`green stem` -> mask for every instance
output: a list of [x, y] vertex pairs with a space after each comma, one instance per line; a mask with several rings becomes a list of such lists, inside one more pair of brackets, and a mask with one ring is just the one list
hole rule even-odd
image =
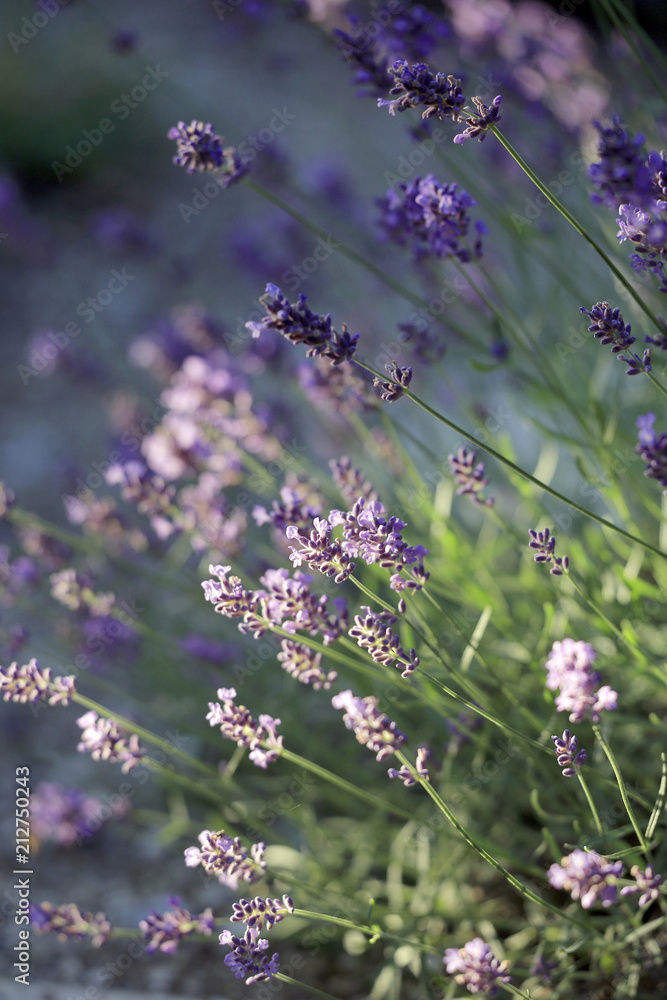
[[592, 798], [586, 782], [580, 770], [577, 770], [577, 777], [588, 803], [594, 822], [598, 834], [602, 837], [604, 833], [596, 807]]
[[151, 743], [163, 750], [167, 755], [177, 757], [210, 778], [220, 779], [219, 773], [212, 767], [200, 761], [179, 749], [171, 742], [162, 738], [102, 705], [76, 692], [72, 696], [72, 701], [96, 712], [100, 716], [114, 719], [127, 731], [135, 734], [146, 742]]
[[623, 778], [613, 752], [602, 735], [599, 725], [593, 725], [593, 731], [605, 754], [614, 772], [624, 805], [628, 816], [638, 839], [641, 850], [648, 858], [648, 844], [640, 828], [631, 805]]
[[436, 953], [438, 949], [418, 941], [414, 941], [382, 930], [379, 926], [370, 926], [359, 924], [342, 917], [295, 908], [293, 912], [293, 916], [300, 916], [310, 919], [330, 923], [349, 929], [357, 930], [370, 937], [388, 939], [407, 944], [419, 949]]
[[496, 126], [490, 125], [490, 129], [502, 145], [538, 189], [595, 251], [608, 267], [659, 331], [663, 329], [658, 319], [639, 294], [602, 248], [569, 211], [552, 193], [542, 182]]
[[323, 767], [283, 747], [280, 751], [280, 757], [309, 771], [328, 783], [333, 785], [374, 807], [384, 813], [389, 813], [401, 818], [410, 820], [414, 819], [414, 813], [402, 809], [387, 802], [375, 795], [362, 789]]
[[[551, 487], [520, 467], [491, 446], [483, 442], [474, 435], [464, 430], [458, 425], [431, 407], [409, 390], [405, 388], [404, 395], [430, 415], [472, 443], [478, 448], [495, 458], [523, 478], [579, 513], [597, 522], [629, 540], [667, 560], [667, 553], [582, 506]], [[357, 364], [375, 376], [385, 378], [379, 372], [365, 362], [355, 359]]]
[[305, 990], [325, 1000], [338, 1000], [340, 999], [305, 982], [297, 980], [283, 973], [277, 972], [272, 978], [297, 987], [300, 989]]
[[413, 775], [434, 802], [438, 808], [466, 842], [472, 848], [510, 883], [519, 893], [532, 902], [556, 914], [589, 933], [593, 930], [586, 922], [568, 914], [560, 907], [545, 900], [523, 884], [479, 845], [457, 819], [427, 779], [417, 773], [414, 767], [401, 751], [396, 751], [397, 758], [410, 769]]

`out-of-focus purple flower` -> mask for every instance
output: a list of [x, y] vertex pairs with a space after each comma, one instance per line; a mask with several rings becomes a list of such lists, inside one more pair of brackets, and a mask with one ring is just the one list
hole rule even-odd
[[93, 759], [122, 763], [122, 772], [126, 773], [139, 764], [146, 753], [139, 745], [137, 734], [127, 735], [114, 719], [99, 717], [95, 711], [91, 710], [75, 721], [82, 730], [81, 741], [76, 748], [80, 752], [90, 752]]
[[179, 645], [189, 654], [208, 661], [216, 665], [222, 665], [230, 656], [231, 650], [229, 645], [213, 640], [207, 638], [196, 633], [192, 633], [179, 641]]
[[54, 572], [50, 577], [52, 597], [59, 602], [73, 611], [87, 610], [92, 616], [108, 616], [115, 604], [115, 597], [114, 593], [94, 594], [89, 580], [79, 577], [75, 569], [70, 567]]
[[377, 404], [376, 400], [368, 388], [368, 383], [361, 377], [362, 371], [354, 362], [345, 362], [333, 367], [322, 358], [317, 358], [312, 362], [305, 362], [296, 368], [300, 384], [309, 400], [318, 410], [323, 409], [336, 415], [347, 415], [353, 412], [374, 410]]
[[617, 882], [623, 871], [623, 861], [610, 862], [593, 850], [588, 851], [577, 849], [570, 854], [561, 858], [561, 864], [552, 864], [548, 872], [549, 883], [555, 888], [570, 892], [572, 900], [580, 900], [583, 908], [588, 909], [598, 902], [604, 907], [609, 907], [617, 901], [618, 895]]
[[[410, 768], [403, 764], [400, 769], [392, 768], [388, 769], [388, 774], [391, 779], [399, 778], [407, 788], [417, 784], [417, 779]], [[430, 754], [428, 748], [424, 746], [417, 749], [416, 756], [415, 770], [422, 779], [429, 781], [429, 771], [425, 764]]]
[[402, 397], [406, 388], [411, 384], [412, 376], [412, 367], [400, 367], [396, 361], [392, 361], [391, 365], [386, 365], [385, 367], [390, 376], [389, 380], [383, 380], [377, 377], [373, 380], [373, 386], [380, 389], [380, 396], [383, 401], [392, 402]]
[[563, 768], [562, 774], [567, 777], [574, 776], [578, 773], [579, 766], [587, 759], [587, 753], [583, 748], [577, 752], [578, 741], [576, 735], [571, 736], [569, 730], [565, 729], [561, 737], [553, 735], [551, 738], [553, 742], [558, 764]]
[[285, 671], [303, 684], [312, 685], [314, 690], [329, 689], [337, 677], [336, 671], [325, 672], [321, 666], [322, 654], [303, 644], [289, 639], [283, 639], [281, 643], [281, 650], [276, 657]]
[[531, 540], [528, 547], [535, 551], [534, 558], [535, 563], [553, 563], [550, 571], [552, 575], [561, 575], [569, 569], [569, 560], [567, 556], [559, 557], [555, 555], [556, 538], [551, 532], [549, 528], [545, 528], [544, 531], [538, 531], [534, 529], [529, 529]]
[[39, 569], [34, 560], [26, 556], [19, 556], [12, 560], [10, 556], [9, 547], [0, 544], [0, 598], [5, 605], [13, 605], [19, 597], [39, 583], [40, 579]]
[[492, 997], [498, 993], [498, 984], [511, 982], [511, 977], [505, 973], [509, 966], [508, 959], [500, 962], [493, 954], [489, 945], [484, 942], [482, 938], [476, 937], [459, 949], [447, 948], [443, 960], [448, 974], [454, 974], [456, 982], [460, 985], [465, 985], [468, 991], [473, 994], [487, 993]]
[[363, 497], [366, 501], [373, 502], [378, 500], [378, 495], [372, 483], [366, 479], [363, 472], [359, 469], [353, 466], [348, 456], [344, 456], [339, 460], [330, 460], [333, 480], [343, 497], [351, 506], [359, 497]]
[[456, 455], [448, 454], [448, 459], [453, 474], [457, 483], [456, 495], [470, 495], [477, 504], [489, 507], [494, 505], [494, 498], [490, 497], [486, 500], [482, 495], [482, 491], [488, 484], [489, 480], [485, 478], [485, 466], [482, 461], [475, 466], [476, 452], [468, 450], [465, 446], [461, 446]]
[[99, 947], [109, 939], [111, 926], [104, 913], [82, 913], [74, 903], [55, 906], [49, 902], [30, 905], [30, 922], [38, 933], [55, 933], [60, 941], [81, 940], [90, 937], [92, 947]]
[[335, 709], [344, 711], [343, 720], [346, 728], [353, 731], [358, 741], [376, 754], [376, 760], [380, 761], [391, 755], [406, 742], [407, 737], [388, 716], [378, 710], [377, 699], [373, 695], [363, 698], [354, 696], [352, 690], [348, 689], [332, 697], [332, 704]]
[[92, 837], [108, 819], [116, 819], [126, 815], [130, 808], [129, 799], [115, 796], [112, 804], [87, 795], [79, 789], [67, 789], [61, 783], [40, 782], [32, 792], [30, 799], [31, 834], [41, 842], [53, 841], [64, 847], [70, 847]]
[[592, 666], [597, 655], [593, 647], [588, 643], [567, 638], [554, 643], [546, 663], [547, 675], [546, 685], [549, 690], [561, 689], [555, 701], [557, 711], [570, 711], [569, 720], [574, 723], [580, 723], [588, 714], [594, 724], [599, 722], [601, 712], [617, 709], [617, 693], [607, 685], [596, 688], [601, 676]]
[[378, 107], [387, 106], [391, 115], [419, 106], [425, 106], [426, 110], [422, 112], [422, 118], [426, 119], [434, 115], [441, 119], [450, 118], [455, 122], [463, 120], [462, 114], [465, 98], [461, 90], [461, 81], [453, 76], [440, 73], [433, 74], [425, 63], [416, 63], [411, 68], [406, 60], [396, 60], [390, 70], [394, 83], [390, 90], [393, 100], [378, 99]]
[[639, 429], [638, 442], [635, 450], [640, 455], [646, 466], [643, 474], [647, 477], [657, 479], [663, 487], [667, 487], [667, 433], [658, 434], [652, 429], [655, 421], [655, 415], [650, 412], [637, 418], [636, 425]]
[[36, 659], [32, 658], [26, 665], [18, 666], [16, 662], [5, 668], [0, 667], [0, 689], [3, 693], [4, 700], [22, 703], [35, 703], [39, 701], [47, 701], [49, 705], [68, 705], [75, 691], [75, 675], [51, 677], [50, 668], [39, 668]]
[[295, 524], [302, 529], [308, 527], [314, 518], [322, 512], [323, 498], [317, 489], [306, 481], [298, 480], [291, 480], [290, 484], [283, 486], [280, 492], [280, 502], [273, 500], [270, 511], [260, 505], [254, 506], [252, 515], [258, 525], [269, 523], [283, 533], [289, 524]]
[[384, 236], [400, 245], [409, 247], [417, 258], [430, 254], [440, 258], [453, 257], [464, 263], [482, 256], [481, 236], [489, 230], [479, 221], [475, 224], [476, 236], [472, 251], [464, 243], [469, 231], [471, 221], [468, 210], [476, 204], [475, 200], [455, 183], [443, 185], [438, 182], [434, 175], [430, 174], [423, 179], [417, 178], [399, 185], [397, 190], [389, 189], [385, 197], [376, 200], [381, 212], [380, 226]]
[[172, 908], [161, 915], [152, 910], [146, 919], [140, 921], [139, 927], [147, 944], [146, 949], [146, 954], [152, 954], [158, 949], [166, 954], [174, 954], [181, 940], [189, 935], [196, 934], [212, 935], [215, 924], [212, 911], [209, 907], [197, 916], [193, 916], [185, 909], [180, 907], [180, 897], [169, 897], [168, 901]]
[[167, 137], [177, 142], [177, 154], [173, 159], [174, 164], [184, 167], [187, 173], [192, 174], [198, 171], [214, 171], [217, 183], [224, 188], [241, 179], [248, 172], [248, 166], [239, 155], [235, 147], [222, 148], [222, 136], [216, 134], [212, 124], [194, 120], [188, 126], [182, 120], [168, 131]]
[[186, 867], [202, 866], [207, 873], [218, 877], [219, 881], [233, 889], [237, 888], [239, 879], [249, 884], [253, 884], [263, 877], [266, 864], [264, 857], [265, 846], [263, 842], [251, 845], [250, 854], [243, 846], [239, 837], [232, 838], [222, 830], [218, 831], [204, 830], [198, 836], [200, 847], [191, 846], [184, 851]]
[[472, 113], [465, 130], [453, 138], [455, 144], [462, 144], [469, 138], [477, 138], [480, 142], [485, 139], [490, 126], [498, 123], [502, 118], [500, 113], [501, 95], [497, 95], [490, 106], [485, 105], [480, 97], [473, 97], [472, 101], [476, 108], [476, 113]]
[[252, 337], [257, 337], [265, 330], [276, 330], [294, 345], [305, 344], [308, 348], [308, 357], [324, 357], [329, 359], [333, 365], [350, 360], [355, 352], [358, 334], [350, 336], [344, 323], [340, 333], [333, 329], [330, 315], [322, 316], [311, 311], [306, 304], [306, 296], [300, 293], [298, 303], [290, 304], [278, 286], [268, 283], [264, 295], [259, 298], [266, 309], [266, 316], [259, 322], [253, 321], [246, 323], [246, 327], [251, 333]]
[[662, 876], [654, 873], [652, 866], [647, 865], [645, 870], [641, 870], [638, 865], [634, 865], [630, 870], [630, 875], [636, 880], [636, 885], [632, 886], [627, 886], [621, 889], [621, 896], [627, 896], [638, 893], [642, 894], [637, 902], [640, 908], [647, 906], [658, 899], [660, 894], [659, 886], [662, 882]]
[[603, 125], [595, 119], [592, 123], [599, 133], [598, 152], [599, 162], [593, 163], [588, 169], [588, 175], [596, 191], [591, 197], [592, 202], [604, 204], [611, 208], [616, 208], [621, 202], [629, 201], [635, 204], [643, 204], [647, 196], [651, 195], [653, 187], [651, 173], [646, 164], [646, 154], [644, 150], [644, 136], [640, 134], [633, 136], [623, 125], [619, 116], [614, 116], [610, 125]]
[[355, 70], [354, 81], [365, 89], [360, 93], [383, 94], [391, 87], [392, 79], [388, 71], [387, 60], [375, 40], [369, 33], [360, 28], [358, 18], [349, 15], [351, 31], [347, 32], [336, 28], [333, 33], [340, 51], [345, 59]]
[[258, 721], [254, 720], [245, 706], [235, 704], [236, 692], [234, 688], [219, 688], [217, 694], [222, 703], [209, 703], [209, 712], [205, 718], [211, 726], [220, 726], [221, 733], [225, 738], [233, 740], [239, 747], [248, 746], [250, 750], [249, 758], [256, 766], [266, 769], [268, 764], [277, 761], [284, 744], [283, 736], [278, 736], [276, 730], [281, 721], [265, 714], [259, 716]]
[[97, 212], [90, 221], [90, 228], [94, 239], [103, 249], [118, 253], [134, 253], [147, 255], [155, 251], [156, 244], [146, 225], [140, 217], [124, 206], [115, 206]]
[[396, 621], [396, 617], [385, 612], [375, 613], [367, 606], [361, 606], [366, 615], [358, 615], [354, 618], [355, 623], [348, 633], [354, 639], [361, 648], [367, 648], [374, 661], [389, 666], [393, 664], [395, 660], [399, 660], [399, 669], [403, 668], [401, 676], [405, 678], [411, 675], [419, 664], [419, 658], [413, 648], [406, 654], [400, 643], [399, 636], [391, 631], [390, 625]]
[[447, 344], [443, 336], [442, 329], [434, 331], [423, 318], [414, 321], [410, 320], [399, 324], [397, 328], [401, 331], [400, 342], [407, 345], [418, 359], [428, 364], [436, 364], [443, 356], [447, 348]]

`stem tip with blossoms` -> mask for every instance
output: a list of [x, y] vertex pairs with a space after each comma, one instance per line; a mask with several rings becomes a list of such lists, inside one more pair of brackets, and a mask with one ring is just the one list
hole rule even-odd
[[505, 973], [509, 965], [508, 959], [500, 962], [493, 954], [489, 945], [484, 942], [482, 938], [476, 937], [459, 949], [447, 948], [443, 960], [447, 973], [455, 975], [455, 981], [460, 985], [465, 985], [470, 994], [488, 993], [491, 998], [498, 993], [498, 984], [511, 983], [511, 977]]

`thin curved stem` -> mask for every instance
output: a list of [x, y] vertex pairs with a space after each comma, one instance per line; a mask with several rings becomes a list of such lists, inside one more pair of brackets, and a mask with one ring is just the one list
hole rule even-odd
[[[580, 505], [523, 469], [505, 456], [431, 407], [408, 389], [403, 389], [404, 395], [430, 415], [459, 434], [537, 487], [583, 515], [591, 519], [662, 557], [667, 560], [667, 553], [659, 548], [618, 526], [590, 510]], [[357, 364], [378, 378], [385, 379], [382, 375], [366, 362], [355, 359]]]
[[489, 129], [519, 166], [543, 195], [596, 252], [658, 330], [662, 332], [663, 329], [658, 319], [636, 290], [597, 242], [539, 178], [496, 126], [490, 124]]

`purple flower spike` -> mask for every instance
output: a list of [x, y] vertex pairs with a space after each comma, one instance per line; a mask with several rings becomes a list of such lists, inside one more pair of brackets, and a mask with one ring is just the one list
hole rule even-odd
[[425, 63], [416, 63], [411, 68], [406, 60], [397, 60], [389, 70], [395, 82], [389, 93], [395, 96], [393, 100], [378, 99], [378, 107], [387, 106], [391, 115], [422, 105], [426, 107], [421, 117], [426, 119], [434, 115], [441, 119], [450, 118], [455, 122], [462, 121], [462, 110], [466, 100], [460, 88], [461, 81], [453, 76], [440, 73], [433, 74]]
[[198, 916], [194, 917], [185, 909], [180, 906], [180, 901], [178, 897], [171, 897], [169, 901], [173, 908], [162, 915], [153, 910], [146, 919], [140, 921], [139, 927], [147, 943], [146, 954], [152, 954], [158, 949], [164, 953], [171, 954], [175, 953], [181, 940], [191, 934], [201, 934], [208, 935], [212, 934], [214, 927], [214, 922], [212, 910], [208, 908]]
[[470, 994], [488, 993], [491, 998], [498, 993], [498, 984], [511, 982], [511, 977], [505, 973], [509, 965], [508, 959], [500, 962], [493, 954], [489, 945], [484, 942], [482, 938], [476, 937], [459, 949], [447, 948], [443, 960], [448, 974], [455, 974], [455, 980], [460, 985], [465, 985]]
[[49, 902], [30, 905], [30, 920], [33, 927], [40, 933], [54, 933], [61, 941], [74, 940], [82, 940], [90, 936], [92, 947], [99, 947], [108, 940], [111, 930], [111, 926], [104, 913], [82, 913], [76, 905], [72, 903], [56, 906]]
[[[417, 783], [417, 779], [411, 769], [403, 764], [400, 769], [392, 768], [388, 769], [388, 774], [391, 779], [399, 778], [406, 787], [412, 787]], [[429, 750], [425, 747], [418, 747], [416, 754], [416, 758], [415, 769], [418, 775], [426, 781], [430, 781], [429, 776], [429, 772], [425, 764], [430, 754]]]
[[126, 773], [139, 764], [146, 753], [139, 745], [137, 734], [128, 735], [114, 719], [98, 717], [97, 713], [91, 710], [77, 720], [77, 725], [82, 729], [81, 740], [77, 747], [78, 752], [90, 752], [93, 759], [122, 763], [122, 772]]
[[29, 663], [19, 667], [16, 662], [5, 668], [0, 667], [0, 689], [3, 693], [4, 700], [22, 703], [34, 703], [40, 701], [47, 701], [49, 705], [68, 705], [75, 690], [75, 675], [51, 677], [50, 668], [39, 668], [36, 659], [32, 658]]
[[478, 138], [480, 142], [485, 139], [490, 125], [496, 124], [501, 120], [500, 109], [502, 98], [499, 94], [494, 99], [490, 107], [484, 104], [480, 97], [473, 97], [472, 101], [477, 110], [476, 114], [472, 114], [467, 127], [463, 132], [454, 137], [454, 144], [462, 144], [469, 138]]
[[648, 864], [643, 872], [638, 865], [634, 865], [630, 871], [631, 876], [636, 879], [636, 885], [632, 886], [627, 886], [621, 889], [621, 896], [627, 896], [638, 893], [642, 893], [637, 903], [640, 908], [644, 907], [657, 900], [660, 894], [659, 886], [662, 882], [662, 876], [654, 873], [653, 868]]
[[638, 443], [635, 449], [645, 463], [644, 476], [658, 480], [662, 486], [667, 487], [667, 433], [658, 434], [652, 429], [655, 421], [655, 415], [650, 412], [637, 418], [636, 425], [639, 430]]
[[234, 147], [222, 147], [222, 136], [217, 135], [212, 124], [194, 120], [188, 126], [182, 120], [168, 131], [167, 137], [177, 142], [177, 154], [173, 159], [174, 164], [181, 166], [190, 174], [197, 172], [215, 172], [217, 183], [224, 188], [242, 178], [248, 172], [248, 164], [243, 161]]
[[457, 495], [469, 495], [479, 505], [490, 507], [494, 505], [494, 498], [490, 497], [486, 500], [482, 495], [482, 491], [489, 481], [485, 477], [485, 466], [483, 462], [476, 463], [476, 453], [462, 446], [455, 455], [451, 454], [447, 456], [452, 471], [457, 483]]
[[239, 878], [250, 885], [262, 878], [266, 867], [264, 856], [265, 846], [263, 842], [251, 845], [250, 855], [238, 837], [231, 838], [223, 829], [219, 831], [203, 830], [198, 837], [200, 847], [193, 846], [186, 849], [184, 853], [186, 866], [193, 867], [202, 866], [207, 873], [216, 876], [221, 883], [236, 890]]
[[219, 725], [221, 733], [225, 738], [234, 740], [239, 747], [248, 746], [250, 750], [249, 758], [256, 766], [266, 769], [268, 764], [277, 761], [284, 744], [283, 737], [277, 735], [276, 730], [281, 720], [272, 718], [268, 715], [260, 715], [258, 721], [254, 720], [245, 706], [235, 704], [236, 693], [235, 689], [219, 688], [217, 694], [222, 703], [209, 703], [209, 712], [205, 718], [211, 726]]
[[563, 769], [562, 773], [564, 777], [576, 776], [580, 765], [587, 759], [587, 753], [583, 748], [577, 752], [577, 746], [578, 742], [576, 736], [571, 736], [569, 730], [565, 729], [561, 739], [555, 735], [551, 737], [554, 744], [554, 749], [557, 755], [557, 762]]
[[534, 560], [537, 563], [554, 563], [550, 571], [552, 575], [561, 575], [569, 569], [569, 560], [567, 556], [557, 557], [555, 555], [556, 538], [551, 533], [549, 528], [545, 528], [543, 532], [539, 532], [534, 529], [529, 529], [531, 540], [528, 546], [535, 551]]
[[572, 900], [580, 900], [583, 908], [588, 909], [598, 902], [606, 908], [614, 904], [618, 897], [617, 882], [623, 871], [622, 861], [609, 862], [596, 852], [578, 849], [561, 859], [561, 863], [551, 865], [548, 874], [548, 879], [552, 887], [570, 892]]
[[591, 667], [597, 655], [591, 644], [567, 638], [554, 643], [546, 663], [547, 675], [546, 687], [551, 690], [561, 689], [556, 701], [556, 710], [570, 712], [569, 718], [571, 722], [580, 723], [588, 714], [594, 724], [600, 722], [600, 712], [617, 709], [617, 693], [606, 685], [598, 689], [597, 685], [601, 675]]
[[353, 696], [352, 691], [347, 689], [332, 698], [332, 705], [336, 709], [345, 711], [343, 720], [347, 729], [353, 730], [358, 741], [376, 754], [376, 760], [380, 761], [392, 754], [406, 742], [407, 736], [398, 729], [395, 723], [377, 709], [377, 698], [370, 696], [363, 698]]
[[412, 379], [412, 367], [400, 367], [397, 362], [394, 361], [389, 365], [384, 366], [390, 375], [390, 380], [383, 380], [377, 377], [373, 380], [373, 386], [381, 389], [380, 395], [382, 400], [388, 402], [392, 402], [402, 397], [405, 388], [409, 387]]
[[631, 333], [631, 324], [625, 324], [619, 308], [612, 308], [607, 301], [596, 303], [590, 311], [584, 307], [580, 307], [580, 311], [589, 316], [591, 323], [587, 330], [593, 333], [595, 338], [600, 340], [601, 345], [612, 344], [611, 353], [617, 353], [628, 348], [636, 339]]
[[308, 348], [307, 357], [324, 357], [329, 359], [332, 365], [337, 365], [352, 358], [355, 351], [359, 334], [350, 335], [343, 323], [340, 334], [333, 328], [330, 315], [322, 316], [311, 311], [306, 304], [306, 296], [301, 294], [297, 303], [290, 304], [278, 286], [268, 283], [264, 295], [259, 298], [267, 310], [267, 315], [259, 322], [250, 321], [245, 325], [255, 339], [265, 330], [276, 330], [294, 345], [305, 344]]

